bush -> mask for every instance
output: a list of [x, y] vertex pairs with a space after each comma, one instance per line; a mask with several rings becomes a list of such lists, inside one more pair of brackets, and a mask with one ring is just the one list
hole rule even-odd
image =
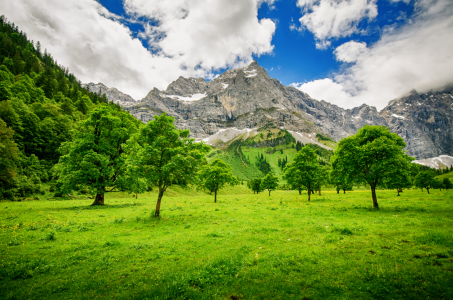
[[50, 231], [45, 235], [41, 238], [41, 240], [50, 241], [55, 241], [56, 239], [56, 235], [54, 231], [52, 230]]

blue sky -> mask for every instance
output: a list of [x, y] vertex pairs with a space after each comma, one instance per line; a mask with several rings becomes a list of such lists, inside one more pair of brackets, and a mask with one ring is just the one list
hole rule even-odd
[[[309, 30], [290, 30], [291, 25], [301, 26], [298, 21], [302, 14], [296, 0], [279, 0], [270, 5], [262, 4], [258, 10], [258, 19], [268, 18], [274, 21], [277, 25], [272, 41], [274, 48], [272, 53], [261, 55], [253, 55], [260, 65], [264, 67], [273, 78], [277, 78], [282, 84], [288, 85], [295, 82], [307, 82], [315, 79], [324, 78], [341, 69], [342, 63], [336, 60], [333, 52], [336, 46], [351, 40], [366, 42], [369, 46], [380, 39], [383, 28], [387, 26], [403, 25], [414, 13], [414, 2], [407, 3], [403, 1], [394, 2], [385, 0], [377, 2], [378, 16], [372, 20], [362, 20], [359, 25], [359, 30], [366, 30], [366, 34], [353, 34], [347, 37], [336, 39], [332, 42], [332, 46], [324, 50], [317, 49], [314, 36]], [[128, 15], [121, 0], [98, 0], [101, 4], [111, 12], [124, 18], [122, 23], [130, 28], [133, 36], [139, 38], [146, 48], [151, 47], [146, 39], [140, 39], [138, 33], [144, 30], [142, 24], [128, 22]], [[220, 68], [212, 71], [216, 74], [223, 72], [228, 68]], [[154, 23], [152, 19], [141, 18], [141, 21]], [[397, 21], [403, 12], [405, 18]]]
[[159, 0], [16, 0], [12, 1], [0, 1], [0, 9], [10, 21], [14, 22], [34, 40], [38, 41], [62, 64], [84, 82], [101, 82], [140, 99], [154, 87], [165, 89], [168, 84], [180, 76], [212, 78], [227, 69], [244, 66], [254, 59], [284, 85], [293, 85], [316, 99], [323, 99], [346, 108], [351, 108], [366, 103], [381, 109], [391, 100], [415, 89], [421, 92], [440, 88], [453, 81], [453, 38], [453, 1], [449, 0], [190, 0], [163, 1]]

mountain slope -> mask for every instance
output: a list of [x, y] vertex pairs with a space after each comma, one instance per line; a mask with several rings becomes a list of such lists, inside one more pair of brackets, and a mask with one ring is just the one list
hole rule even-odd
[[[265, 70], [254, 61], [248, 66], [227, 71], [208, 82], [201, 78], [179, 78], [168, 86], [166, 90], [161, 91], [156, 88], [150, 91], [146, 97], [137, 102], [125, 101], [118, 102], [140, 121], [146, 122], [165, 111], [175, 117], [178, 128], [190, 129], [192, 137], [204, 139], [227, 129], [250, 130], [270, 123], [305, 137], [318, 133], [331, 138], [336, 141], [356, 133], [365, 124], [386, 126], [406, 139], [408, 154], [421, 159], [446, 154], [453, 155], [452, 88], [443, 91], [419, 94], [414, 91], [411, 95], [393, 100], [379, 113], [376, 108], [365, 104], [352, 109], [345, 109], [324, 101], [317, 101], [294, 87], [284, 86], [277, 80], [270, 77]], [[116, 100], [114, 96], [106, 96], [111, 100]]]
[[396, 132], [406, 140], [408, 154], [421, 159], [425, 158], [434, 157], [444, 154], [453, 155], [453, 88], [449, 87], [441, 91], [419, 94], [414, 90], [410, 95], [391, 101], [380, 113], [385, 119], [392, 132]]

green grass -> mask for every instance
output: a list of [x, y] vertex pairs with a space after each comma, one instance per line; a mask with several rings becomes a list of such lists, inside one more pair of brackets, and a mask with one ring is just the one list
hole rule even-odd
[[447, 172], [449, 173], [445, 173], [437, 176], [434, 178], [441, 180], [441, 181], [445, 178], [451, 179], [449, 180], [453, 182], [453, 172]]
[[273, 191], [270, 197], [265, 192], [255, 196], [243, 186], [224, 189], [218, 197], [218, 203], [213, 204], [213, 196], [196, 190], [171, 189], [163, 198], [161, 219], [151, 217], [157, 196], [154, 192], [141, 195], [136, 199], [127, 194], [115, 193], [107, 195], [105, 207], [90, 207], [91, 199], [67, 200], [47, 200], [20, 202], [0, 202], [0, 299], [368, 299], [453, 299], [453, 192], [433, 190], [429, 195], [418, 190], [405, 191], [397, 198], [395, 191], [378, 191], [379, 210], [372, 209], [370, 191], [357, 191], [337, 194], [333, 191], [323, 191], [323, 196], [313, 195], [311, 202], [307, 202], [307, 194], [300, 196], [295, 191]]
[[278, 158], [282, 159], [288, 156], [288, 164], [292, 161], [296, 153], [296, 149], [289, 146], [291, 145], [286, 145], [282, 146], [277, 146], [276, 149], [278, 150], [283, 149], [283, 155], [279, 150], [269, 155], [269, 151], [273, 148], [269, 147], [265, 148], [242, 147], [242, 151], [246, 157], [248, 157], [252, 165], [255, 165], [257, 160], [257, 155], [263, 155], [271, 166], [273, 171], [274, 171], [276, 176], [279, 177], [279, 180], [282, 180], [283, 173], [282, 169], [278, 165]]

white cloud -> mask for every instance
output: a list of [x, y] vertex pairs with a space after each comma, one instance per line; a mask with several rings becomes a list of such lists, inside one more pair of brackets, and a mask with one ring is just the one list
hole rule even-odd
[[338, 61], [348, 62], [349, 63], [357, 61], [362, 55], [366, 54], [367, 50], [367, 46], [365, 42], [360, 42], [350, 41], [348, 42], [343, 44], [335, 49], [333, 53]]
[[313, 33], [317, 41], [316, 46], [319, 49], [325, 49], [331, 45], [329, 39], [349, 36], [359, 31], [357, 27], [358, 23], [365, 18], [374, 19], [377, 15], [377, 9], [376, 0], [298, 0], [297, 5], [302, 9], [303, 15], [299, 20], [302, 26], [306, 28]]
[[152, 52], [144, 48], [139, 39], [132, 38], [130, 30], [119, 22], [120, 17], [113, 15], [95, 0], [46, 0], [16, 0], [14, 1], [0, 1], [0, 12], [26, 32], [29, 38], [38, 41], [62, 64], [69, 68], [82, 82], [102, 82], [108, 86], [115, 87], [137, 99], [144, 97], [148, 91], [154, 87], [165, 89], [169, 83], [180, 76], [211, 77], [214, 69], [246, 64], [252, 60], [252, 54], [259, 55], [273, 51], [271, 42], [275, 29], [275, 23], [268, 19], [257, 20], [257, 9], [263, 2], [272, 7], [274, 0], [235, 0], [231, 1], [193, 0], [175, 0], [169, 1], [147, 0], [124, 0], [125, 9], [131, 15], [131, 21], [144, 22], [142, 16], [153, 19], [157, 25], [153, 27], [147, 23], [141, 36], [151, 40]]
[[[431, 89], [441, 88], [446, 85], [453, 82], [453, 57], [451, 49], [453, 48], [453, 3], [449, 0], [439, 0], [427, 1], [423, 0], [418, 3], [418, 11], [412, 21], [403, 26], [384, 33], [382, 37], [377, 43], [366, 49], [354, 42], [349, 42], [337, 48], [335, 52], [337, 59], [348, 62], [355, 61], [353, 65], [348, 67], [342, 72], [333, 76], [333, 80], [327, 79], [318, 80], [297, 86], [314, 98], [324, 99], [347, 109], [365, 103], [381, 109], [387, 105], [388, 101], [401, 96], [415, 89], [421, 93]], [[337, 94], [324, 91], [315, 87], [323, 85], [323, 89], [331, 89], [338, 92]]]
[[[324, 100], [335, 103], [335, 104], [348, 102], [347, 101], [351, 99], [351, 95], [345, 91], [343, 86], [335, 82], [331, 78], [327, 78], [304, 83], [295, 83], [290, 85], [301, 90], [308, 94], [314, 98], [320, 100]], [[334, 102], [329, 99], [335, 99], [335, 102]]]

